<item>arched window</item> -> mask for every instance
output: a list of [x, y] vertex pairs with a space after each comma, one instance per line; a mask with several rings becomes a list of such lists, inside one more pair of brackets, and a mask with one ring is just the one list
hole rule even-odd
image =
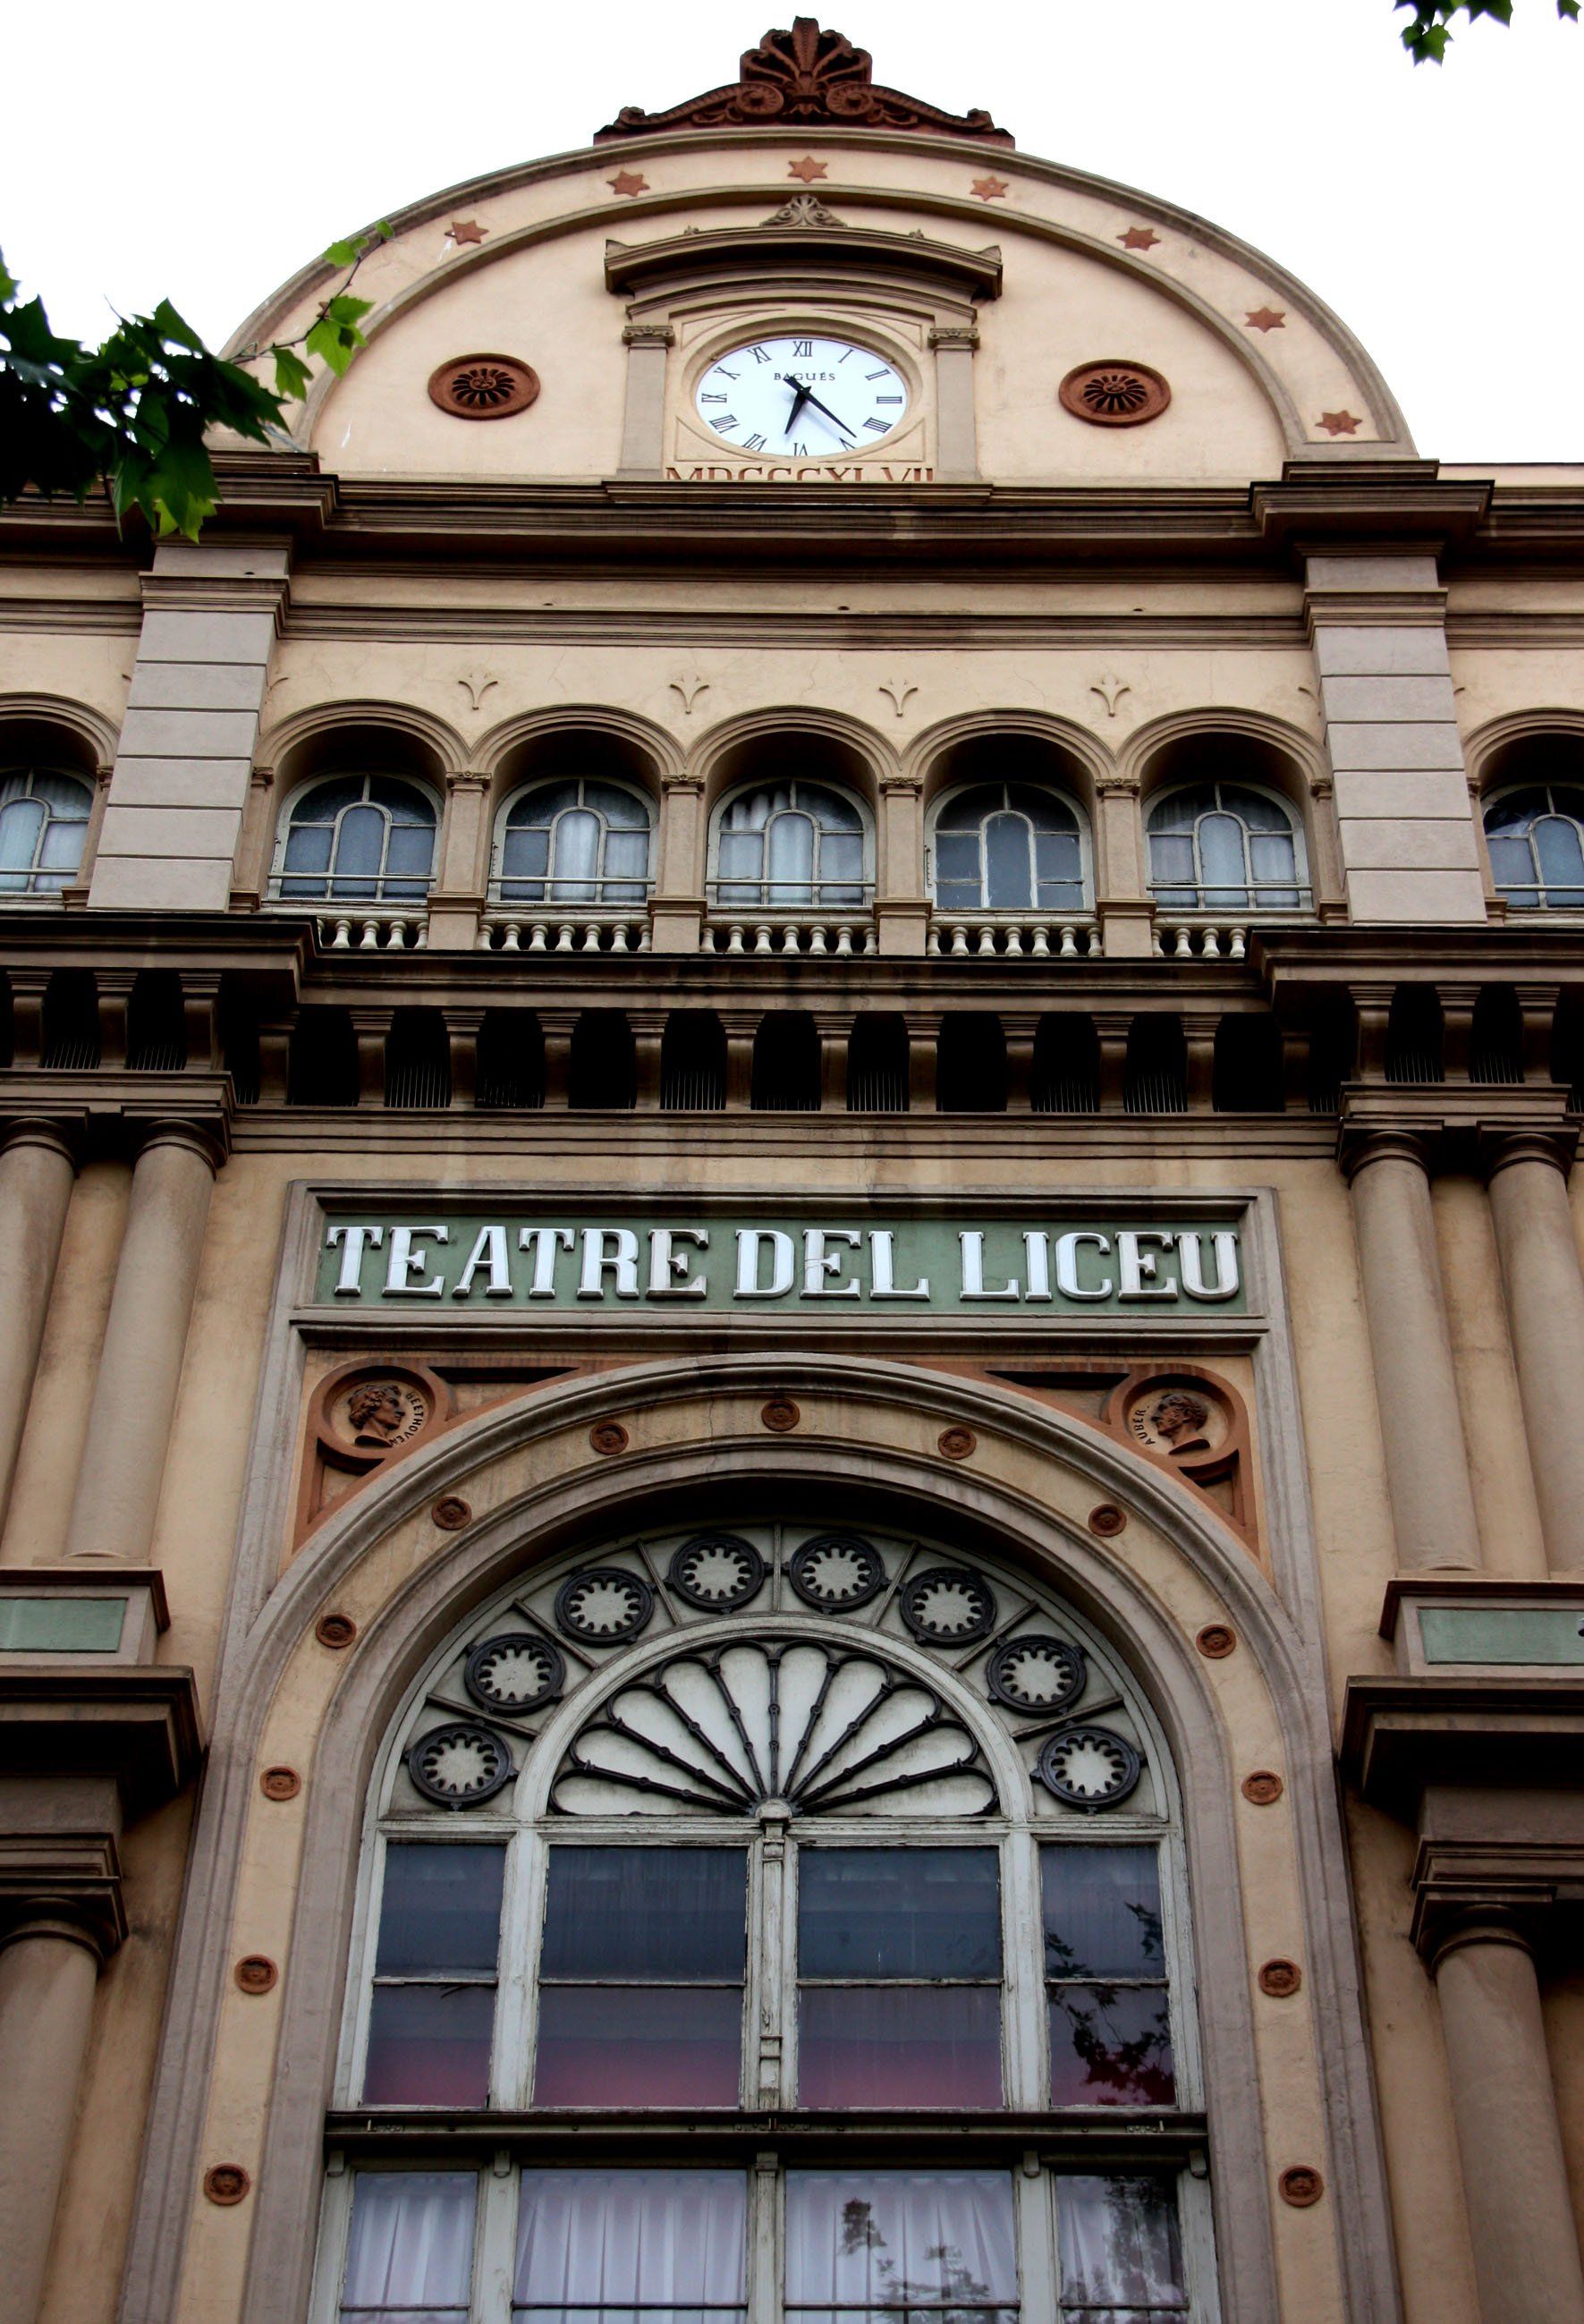
[[91, 788], [80, 778], [61, 770], [35, 767], [0, 773], [0, 894], [55, 893], [67, 886], [79, 868], [92, 802]]
[[[515, 1577], [419, 1674], [376, 1774], [337, 2106], [356, 2110], [357, 2148], [327, 2175], [314, 2324], [418, 2313], [452, 2324], [639, 2324], [830, 2322], [843, 2310], [877, 2324], [1013, 2324], [1027, 2317], [1208, 2319], [1214, 2312], [1207, 2186], [1181, 2167], [1201, 2097], [1174, 1779], [1164, 1742], [1127, 1668], [1076, 1612], [1020, 1572], [898, 1535], [751, 1516], [728, 1526], [630, 1537]], [[824, 2152], [766, 2153], [765, 2113], [827, 2122]], [[491, 2123], [554, 2124], [555, 2140], [502, 2144]], [[1036, 2146], [1054, 2154], [1041, 2190], [1021, 2178]], [[958, 2148], [918, 2145], [930, 2123], [955, 2126]], [[1019, 2162], [993, 2134], [1015, 2116]], [[684, 2149], [707, 2126], [709, 2152], [695, 2164]], [[964, 2153], [965, 2118], [990, 2135]]]
[[868, 893], [865, 823], [854, 799], [833, 788], [798, 779], [763, 785], [734, 796], [720, 812], [716, 841], [716, 897], [725, 906], [755, 906], [772, 910], [826, 909], [862, 905]]
[[334, 775], [305, 787], [293, 799], [278, 843], [272, 894], [282, 900], [403, 904], [420, 903], [427, 895], [432, 873], [437, 820], [434, 801], [418, 785], [392, 776]]
[[1301, 841], [1290, 810], [1275, 796], [1241, 785], [1215, 781], [1174, 789], [1150, 805], [1147, 819], [1150, 889], [1157, 902], [1168, 909], [1217, 911], [1295, 910], [1310, 902]]
[[935, 900], [943, 912], [987, 911], [1076, 912], [1086, 908], [1082, 828], [1073, 808], [1056, 793], [1027, 784], [979, 785], [947, 798], [935, 821], [932, 866]]
[[1511, 909], [1584, 910], [1584, 786], [1548, 783], [1511, 790], [1493, 799], [1485, 808], [1484, 821], [1494, 884]]
[[499, 826], [493, 893], [502, 904], [571, 904], [631, 907], [643, 903], [649, 885], [650, 815], [648, 803], [640, 794], [610, 781], [579, 779], [542, 783], [519, 795], [509, 804]]

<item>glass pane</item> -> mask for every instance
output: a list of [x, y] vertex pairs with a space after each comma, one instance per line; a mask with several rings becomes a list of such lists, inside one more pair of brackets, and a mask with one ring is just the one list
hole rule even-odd
[[1000, 1969], [999, 1868], [994, 1849], [922, 1848], [806, 1849], [800, 1855], [798, 1868], [799, 1971], [805, 1978], [999, 1977]]
[[785, 908], [810, 902], [814, 860], [815, 825], [806, 816], [787, 813], [778, 816], [769, 827], [766, 847], [766, 877], [771, 883], [769, 902]]
[[1249, 831], [1266, 834], [1290, 833], [1291, 824], [1286, 810], [1275, 799], [1246, 788], [1224, 785], [1220, 788], [1220, 804], [1225, 810], [1239, 818]]
[[81, 821], [87, 819], [91, 804], [91, 794], [87, 785], [77, 778], [53, 770], [39, 770], [34, 772], [32, 780], [32, 794], [45, 802], [53, 816]]
[[79, 863], [87, 831], [86, 822], [52, 817], [46, 829], [40, 856], [41, 864], [52, 870], [69, 872], [76, 869]]
[[378, 873], [387, 825], [385, 816], [374, 807], [361, 805], [349, 810], [340, 822], [336, 846], [335, 870], [338, 876], [366, 877]]
[[742, 1980], [746, 1946], [746, 1854], [741, 1849], [555, 1846], [552, 1851], [540, 1976], [658, 1983], [705, 1979]]
[[502, 860], [503, 875], [514, 878], [539, 880], [547, 873], [549, 856], [549, 834], [548, 828], [509, 829], [503, 844]]
[[387, 859], [385, 890], [388, 896], [422, 896], [430, 872], [435, 835], [430, 828], [396, 825], [391, 830]]
[[406, 783], [384, 777], [373, 777], [368, 784], [368, 797], [375, 805], [387, 810], [392, 821], [401, 825], [419, 825], [432, 829], [435, 823], [434, 808], [423, 795]]
[[331, 823], [343, 809], [355, 804], [364, 797], [363, 778], [355, 776], [330, 779], [319, 785], [306, 796], [293, 813], [293, 821]]
[[612, 830], [607, 835], [604, 861], [607, 887], [612, 880], [641, 883], [647, 879], [649, 835], [646, 825], [637, 830]]
[[1513, 901], [1533, 908], [1538, 899], [1533, 889], [1533, 862], [1528, 840], [1524, 838], [1493, 838], [1487, 842], [1493, 876], [1496, 885]]
[[534, 2101], [537, 2106], [734, 2107], [739, 2103], [742, 1997], [740, 1987], [644, 1985], [631, 1987], [555, 1985], [541, 1987]]
[[592, 781], [584, 786], [585, 804], [598, 810], [611, 825], [640, 829], [647, 832], [649, 816], [644, 802], [636, 795], [612, 784]]
[[966, 891], [964, 900], [978, 904], [981, 875], [980, 842], [977, 832], [972, 835], [950, 835], [938, 827], [935, 846], [935, 864], [938, 893], [948, 886], [961, 882]]
[[553, 834], [553, 868], [554, 893], [566, 900], [592, 900], [598, 867], [602, 825], [597, 816], [581, 807], [561, 816]]
[[509, 811], [509, 827], [514, 829], [531, 826], [548, 831], [556, 816], [576, 806], [578, 802], [578, 786], [575, 783], [561, 782], [546, 785], [520, 796]]
[[1033, 903], [1029, 827], [1021, 816], [999, 813], [988, 819], [984, 831], [987, 901], [990, 909], [1028, 909]]
[[799, 784], [797, 788], [797, 803], [812, 814], [824, 830], [862, 832], [862, 817], [856, 805], [839, 792], [807, 784]]
[[1077, 1844], [1046, 1846], [1040, 1849], [1046, 1972], [1048, 1976], [1158, 1978], [1165, 1975], [1156, 1849], [1147, 1844], [1114, 1846]]
[[1036, 876], [1039, 882], [1039, 900], [1045, 903], [1054, 902], [1064, 890], [1073, 901], [1082, 898], [1082, 863], [1081, 844], [1076, 833], [1037, 833], [1035, 843]]
[[328, 869], [334, 834], [328, 825], [294, 824], [289, 834], [282, 864], [286, 871], [302, 873], [321, 872]]
[[789, 2171], [786, 2181], [786, 2297], [788, 2310], [860, 2305], [873, 2312], [924, 2301], [952, 2303], [946, 2311], [1011, 2309], [1018, 2297], [1012, 2189], [1007, 2174], [990, 2172], [887, 2172], [848, 2173]]
[[391, 1976], [456, 1973], [493, 1974], [496, 1965], [505, 1851], [502, 1846], [401, 1843], [387, 1847], [375, 1974]]
[[1174, 2101], [1174, 2076], [1166, 1987], [1098, 1984], [1057, 1986], [1051, 1988], [1049, 2010], [1053, 2106], [1172, 2105]]
[[1234, 816], [1216, 813], [1202, 818], [1198, 833], [1205, 906], [1211, 908], [1246, 902], [1244, 839], [1244, 827]]
[[576, 2310], [581, 2323], [629, 2324], [636, 2308], [660, 2308], [668, 2324], [696, 2324], [742, 2306], [746, 2286], [746, 2181], [741, 2172], [716, 2171], [524, 2170], [521, 2177], [513, 2315], [532, 2312], [547, 2319]]
[[1002, 2103], [999, 1987], [984, 1986], [807, 1986], [799, 1996], [798, 2099], [807, 2107], [998, 2107]]
[[1584, 885], [1584, 853], [1580, 848], [1579, 832], [1573, 823], [1561, 816], [1548, 816], [1539, 821], [1534, 827], [1533, 842], [1542, 879], [1550, 892], [1547, 899], [1554, 907], [1570, 908], [1579, 899], [1579, 891]]
[[[764, 843], [761, 834], [751, 831], [723, 831], [719, 841], [718, 869], [724, 900], [757, 900], [757, 888], [748, 883], [757, 883], [760, 877]], [[727, 893], [726, 883], [734, 881], [745, 883]]]
[[1119, 2324], [1126, 2324], [1137, 2307], [1186, 2310], [1186, 2295], [1174, 2188], [1168, 2181], [1145, 2177], [1062, 2177], [1056, 2180], [1062, 2294], [1065, 2311], [1070, 2317], [1110, 2310]]
[[[1191, 903], [1193, 892], [1194, 865], [1192, 841], [1185, 837], [1165, 837], [1156, 835], [1150, 839], [1150, 866], [1152, 884], [1159, 890], [1180, 890], [1183, 903]], [[1178, 900], [1174, 894], [1165, 900]]]
[[365, 2103], [483, 2107], [488, 2103], [490, 2054], [494, 2004], [493, 1984], [424, 1984], [378, 1986], [373, 1992], [363, 2097]]
[[831, 882], [836, 881], [850, 883], [852, 894], [843, 900], [859, 900], [863, 874], [863, 842], [861, 835], [823, 835], [820, 855], [820, 877], [829, 897]]
[[1198, 786], [1177, 791], [1149, 807], [1147, 827], [1150, 834], [1191, 833], [1200, 816], [1215, 811], [1218, 797], [1213, 786]]
[[0, 811], [0, 868], [9, 871], [26, 872], [32, 870], [45, 818], [45, 808], [37, 799], [24, 798], [13, 801]]
[[937, 825], [937, 830], [974, 834], [977, 845], [977, 834], [985, 818], [1002, 806], [1005, 795], [1000, 786], [981, 786], [958, 795], [942, 809]]
[[438, 2324], [465, 2319], [470, 2296], [476, 2181], [473, 2172], [357, 2172], [340, 2315], [367, 2319], [367, 2324]]

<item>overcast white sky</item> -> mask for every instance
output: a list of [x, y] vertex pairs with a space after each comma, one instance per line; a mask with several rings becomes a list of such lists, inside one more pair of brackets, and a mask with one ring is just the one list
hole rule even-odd
[[[1579, 145], [1584, 110], [1584, 28], [1558, 25], [1552, 0], [1518, 0], [1511, 31], [1483, 23], [1461, 32], [1441, 70], [1409, 64], [1388, 0], [832, 0], [822, 14], [874, 53], [876, 78], [955, 110], [982, 104], [1027, 149], [1176, 199], [1273, 254], [1336, 307], [1372, 351], [1404, 403], [1422, 451], [1448, 460], [1584, 460], [1584, 303], [1579, 288]], [[777, 0], [515, 0], [491, 7], [445, 0], [322, 0], [297, 9], [204, 0], [36, 0], [13, 14], [5, 39], [10, 103], [0, 170], [0, 242], [12, 272], [45, 296], [57, 327], [87, 337], [124, 309], [168, 295], [216, 345], [270, 289], [331, 239], [414, 198], [497, 166], [581, 145], [627, 101], [656, 109], [733, 77], [738, 53], [793, 12]]]

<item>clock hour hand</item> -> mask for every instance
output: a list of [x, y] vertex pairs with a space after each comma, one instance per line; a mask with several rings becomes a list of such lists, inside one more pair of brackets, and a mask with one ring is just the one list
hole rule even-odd
[[810, 390], [806, 384], [797, 383], [792, 407], [782, 431], [788, 436], [796, 424], [806, 403], [812, 400]]

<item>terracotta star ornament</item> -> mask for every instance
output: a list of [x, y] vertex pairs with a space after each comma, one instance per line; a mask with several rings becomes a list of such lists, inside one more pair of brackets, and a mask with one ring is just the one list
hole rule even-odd
[[1116, 237], [1126, 249], [1136, 251], [1148, 250], [1158, 244], [1161, 238], [1150, 228], [1132, 226]]
[[1246, 319], [1248, 326], [1265, 333], [1285, 327], [1285, 310], [1275, 310], [1267, 305], [1247, 312]]
[[649, 190], [646, 179], [640, 174], [622, 169], [607, 180], [613, 192], [620, 196], [634, 197], [640, 193]]
[[1346, 410], [1322, 412], [1317, 424], [1334, 438], [1343, 435], [1352, 436], [1362, 423], [1359, 418]]
[[1008, 182], [993, 174], [972, 180], [972, 191], [980, 198], [986, 202], [1005, 197], [1008, 190]]
[[448, 238], [457, 244], [482, 244], [487, 230], [475, 220], [453, 220], [447, 229]]
[[788, 173], [791, 178], [800, 180], [805, 185], [827, 177], [827, 164], [806, 155], [801, 159], [790, 163]]

